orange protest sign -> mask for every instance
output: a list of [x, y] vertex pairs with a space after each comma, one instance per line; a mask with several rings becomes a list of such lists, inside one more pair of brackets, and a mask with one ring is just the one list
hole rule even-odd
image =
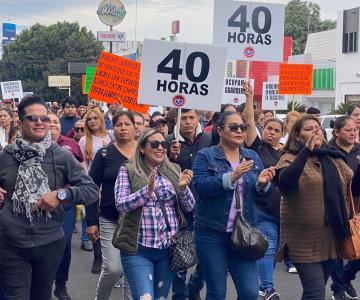
[[103, 51], [99, 60], [96, 71], [89, 93], [89, 98], [109, 103], [113, 103], [117, 102], [130, 110], [144, 113], [148, 113], [148, 105], [137, 104], [139, 86], [140, 76], [140, 63]]
[[86, 75], [82, 75], [82, 94], [85, 94], [85, 90], [84, 87], [85, 89]]
[[297, 94], [304, 95], [308, 95], [312, 94], [312, 78], [313, 64], [280, 64], [279, 89], [279, 94], [285, 94], [292, 95]]

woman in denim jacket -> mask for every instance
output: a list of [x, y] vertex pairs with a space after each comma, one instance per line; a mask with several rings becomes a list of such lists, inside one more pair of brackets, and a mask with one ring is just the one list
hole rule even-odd
[[226, 300], [226, 289], [227, 271], [229, 270], [235, 285], [239, 299], [257, 300], [259, 287], [257, 268], [257, 262], [248, 260], [233, 252], [230, 246], [230, 239], [236, 214], [238, 212], [235, 207], [235, 192], [239, 193], [241, 206], [239, 211], [250, 224], [254, 225], [256, 221], [255, 214], [255, 197], [266, 193], [270, 188], [270, 182], [275, 173], [274, 168], [263, 169], [263, 165], [256, 152], [240, 147], [244, 142], [247, 126], [236, 112], [225, 112], [220, 117], [214, 129], [215, 133], [212, 147], [201, 150], [198, 154], [193, 166], [194, 177], [193, 181], [195, 189], [199, 195], [197, 205], [195, 221], [195, 241], [197, 254], [202, 267], [207, 289], [206, 300]]

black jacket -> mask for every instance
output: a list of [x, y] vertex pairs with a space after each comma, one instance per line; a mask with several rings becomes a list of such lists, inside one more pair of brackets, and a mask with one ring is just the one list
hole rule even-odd
[[[64, 216], [64, 210], [60, 204], [52, 214], [52, 218], [46, 218], [44, 214], [41, 218], [34, 218], [31, 223], [25, 215], [13, 213], [11, 200], [15, 187], [19, 163], [11, 153], [7, 152], [5, 147], [0, 153], [0, 160], [1, 164], [0, 173], [0, 187], [6, 190], [4, 206], [0, 213], [0, 242], [20, 248], [27, 248], [41, 246], [55, 241], [63, 237], [62, 223]], [[46, 152], [42, 166], [44, 171], [48, 177], [49, 186], [51, 191], [66, 187], [67, 199], [69, 203], [81, 203], [87, 205], [97, 200], [98, 194], [98, 188], [84, 171], [78, 162], [69, 151], [53, 144]]]

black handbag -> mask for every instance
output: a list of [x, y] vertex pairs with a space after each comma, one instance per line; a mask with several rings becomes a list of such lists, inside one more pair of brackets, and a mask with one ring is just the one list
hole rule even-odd
[[[243, 257], [249, 260], [257, 260], [264, 257], [265, 253], [269, 246], [268, 242], [261, 232], [256, 228], [252, 227], [239, 212], [236, 215], [233, 227], [233, 231], [231, 236], [231, 240], [230, 244], [233, 251], [237, 253]], [[241, 207], [240, 202], [240, 196], [238, 190], [238, 183], [235, 190], [236, 208], [238, 211]]]
[[[193, 231], [187, 229], [178, 231], [171, 239], [170, 242], [170, 252], [171, 258], [170, 269], [176, 272], [184, 271], [194, 266], [197, 262], [197, 257], [195, 248], [194, 235]], [[168, 231], [170, 232], [170, 225], [164, 203], [156, 190], [155, 192], [156, 196], [163, 214]]]

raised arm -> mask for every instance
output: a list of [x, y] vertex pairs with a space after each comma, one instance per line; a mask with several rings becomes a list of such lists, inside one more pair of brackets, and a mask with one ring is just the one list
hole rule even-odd
[[253, 87], [249, 84], [251, 83], [244, 83], [243, 88], [244, 93], [246, 96], [245, 114], [246, 118], [246, 123], [247, 123], [249, 127], [245, 138], [245, 143], [247, 147], [251, 147], [255, 140], [257, 136], [256, 126], [254, 117], [253, 98]]

